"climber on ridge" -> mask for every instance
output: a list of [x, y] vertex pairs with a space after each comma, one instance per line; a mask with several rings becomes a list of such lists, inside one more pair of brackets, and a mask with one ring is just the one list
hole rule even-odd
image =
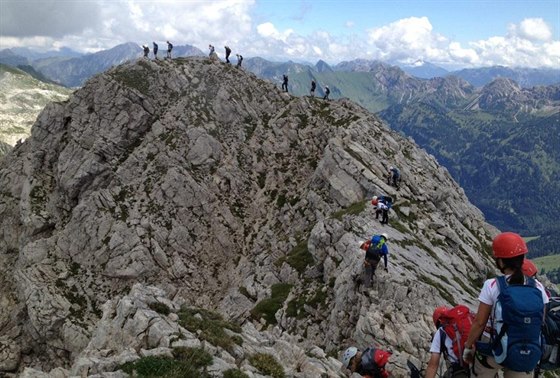
[[364, 264], [364, 270], [362, 278], [365, 287], [370, 287], [374, 281], [374, 278], [377, 266], [383, 256], [385, 271], [388, 271], [388, 248], [386, 243], [388, 239], [388, 235], [384, 233], [379, 235], [375, 235], [369, 240], [360, 243], [360, 248], [366, 252], [363, 264]]
[[393, 204], [393, 199], [389, 196], [374, 196], [371, 202], [375, 210], [376, 219], [379, 219], [379, 215], [383, 216], [382, 217], [380, 224], [388, 224], [388, 214]]
[[387, 180], [387, 184], [394, 186], [398, 191], [400, 188], [400, 179], [401, 177], [399, 169], [395, 167], [391, 166], [390, 166], [388, 170]]

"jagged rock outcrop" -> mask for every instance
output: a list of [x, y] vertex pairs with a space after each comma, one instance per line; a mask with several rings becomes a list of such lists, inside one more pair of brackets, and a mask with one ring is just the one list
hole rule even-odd
[[[240, 69], [204, 57], [158, 61], [141, 60], [116, 67], [92, 79], [65, 103], [51, 104], [41, 113], [28, 140], [17, 146], [0, 161], [0, 371], [32, 374], [59, 369], [77, 374], [102, 374], [137, 356], [167, 353], [178, 334], [197, 345], [195, 334], [184, 332], [174, 320], [164, 319], [145, 309], [150, 300], [135, 301], [134, 311], [124, 308], [143, 290], [162, 290], [154, 295], [174, 312], [180, 304], [218, 311], [231, 321], [243, 325], [243, 339], [280, 340], [272, 345], [286, 371], [295, 376], [338, 376], [340, 365], [325, 353], [336, 356], [352, 341], [362, 345], [374, 342], [394, 350], [391, 368], [396, 376], [404, 376], [407, 358], [425, 362], [431, 329], [431, 311], [437, 304], [463, 302], [473, 305], [478, 288], [491, 265], [487, 245], [496, 230], [484, 222], [481, 212], [469, 203], [464, 193], [435, 159], [380, 123], [376, 117], [348, 100], [327, 101], [306, 97], [294, 97]], [[378, 272], [378, 285], [366, 291], [357, 282], [363, 257], [357, 243], [377, 232], [389, 233], [391, 254], [389, 272]], [[209, 369], [217, 375], [232, 365], [250, 373], [253, 369], [244, 356], [260, 343], [254, 342], [231, 359], [219, 348], [208, 346], [219, 366]], [[388, 193], [397, 199], [388, 226], [377, 223], [368, 200], [372, 194]], [[404, 178], [401, 190], [397, 192], [384, 181], [388, 165], [400, 166]], [[294, 367], [292, 356], [301, 356], [301, 364]], [[138, 283], [156, 288], [142, 290]]]

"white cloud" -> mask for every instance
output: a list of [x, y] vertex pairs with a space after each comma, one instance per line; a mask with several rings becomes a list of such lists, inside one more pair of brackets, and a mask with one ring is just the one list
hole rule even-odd
[[514, 30], [519, 37], [525, 39], [536, 42], [541, 41], [550, 41], [552, 37], [552, 32], [550, 28], [543, 19], [539, 18], [530, 18], [528, 19], [524, 19], [518, 26], [514, 26]]
[[351, 20], [340, 25], [352, 29], [353, 34], [334, 35], [330, 28], [313, 30], [304, 35], [289, 27], [280, 28], [274, 19], [261, 19], [256, 23], [252, 16], [257, 0], [214, 0], [210, 1], [180, 0], [64, 0], [2, 0], [0, 47], [20, 46], [54, 48], [65, 46], [84, 52], [93, 52], [131, 41], [140, 44], [170, 40], [176, 45], [191, 44], [205, 51], [209, 43], [219, 47], [227, 44], [247, 57], [256, 56], [277, 60], [315, 61], [321, 59], [331, 63], [358, 58], [377, 59], [405, 62], [427, 61], [447, 67], [480, 66], [493, 64], [560, 67], [560, 42], [553, 39], [552, 28], [541, 18], [528, 18], [512, 26], [501, 36], [496, 36], [462, 45], [439, 33], [427, 17], [408, 17], [364, 32], [358, 31]]
[[470, 45], [476, 52], [479, 57], [479, 63], [484, 66], [499, 65], [525, 67], [547, 67], [556, 68], [560, 67], [560, 41], [551, 41], [552, 34], [549, 26], [541, 19], [525, 19], [518, 25], [511, 25], [509, 33], [503, 37], [492, 37], [485, 40], [471, 42]]
[[270, 38], [284, 42], [286, 42], [293, 33], [293, 29], [288, 29], [283, 32], [278, 31], [272, 23], [268, 22], [257, 26], [257, 31], [259, 35], [265, 38]]
[[448, 46], [450, 42], [444, 37], [434, 32], [431, 23], [427, 17], [413, 17], [402, 19], [382, 27], [370, 30], [368, 34], [368, 44], [375, 49], [370, 53], [382, 59], [402, 61], [415, 61], [419, 59], [434, 62], [443, 62], [449, 60]]

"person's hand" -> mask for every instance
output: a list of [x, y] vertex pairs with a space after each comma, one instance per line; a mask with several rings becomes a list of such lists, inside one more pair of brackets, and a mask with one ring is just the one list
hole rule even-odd
[[465, 362], [469, 363], [473, 362], [474, 356], [474, 349], [470, 348], [465, 348], [463, 352], [463, 356], [462, 357]]

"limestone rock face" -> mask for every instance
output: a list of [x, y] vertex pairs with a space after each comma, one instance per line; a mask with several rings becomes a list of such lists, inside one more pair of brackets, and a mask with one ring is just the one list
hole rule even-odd
[[[144, 356], [169, 354], [176, 346], [203, 347], [215, 356], [210, 372], [217, 376], [232, 366], [259, 377], [247, 356], [263, 349], [276, 356], [289, 376], [339, 376], [342, 372], [336, 359], [351, 342], [363, 347], [372, 342], [394, 351], [390, 366], [396, 376], [406, 375], [406, 360], [426, 361], [432, 328], [431, 313], [436, 305], [459, 303], [474, 305], [481, 282], [492, 269], [487, 243], [497, 231], [487, 223], [443, 167], [412, 142], [389, 130], [373, 115], [348, 100], [329, 101], [292, 96], [238, 68], [204, 58], [129, 62], [93, 78], [65, 102], [48, 105], [32, 128], [32, 136], [9, 152], [0, 163], [0, 372], [31, 377], [75, 375], [119, 376], [118, 365]], [[214, 310], [242, 326], [243, 345], [234, 356], [182, 327], [174, 315], [182, 305]], [[364, 256], [357, 243], [380, 231], [389, 234], [389, 271], [378, 270], [374, 287], [367, 289], [358, 283]], [[368, 200], [375, 194], [389, 194], [395, 199], [388, 226], [380, 224]], [[388, 165], [400, 167], [404, 179], [399, 192], [385, 183]], [[288, 290], [270, 314], [256, 306], [276, 295], [280, 287]], [[149, 307], [157, 301], [171, 309], [170, 316], [162, 316]]]

